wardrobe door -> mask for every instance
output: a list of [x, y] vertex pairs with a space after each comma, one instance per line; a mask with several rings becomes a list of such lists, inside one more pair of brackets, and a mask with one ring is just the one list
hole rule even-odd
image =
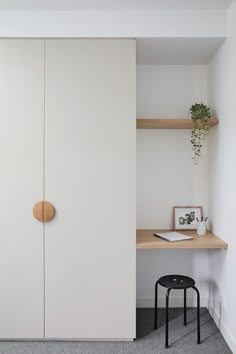
[[46, 40], [46, 157], [45, 164], [46, 198], [54, 205], [56, 212], [55, 219], [46, 225], [45, 242], [45, 261], [46, 338], [135, 338], [135, 254], [136, 250], [135, 213], [135, 152], [136, 122], [135, 75], [136, 71], [135, 40], [112, 40], [72, 39], [70, 40]]
[[38, 338], [43, 337], [43, 226], [32, 217], [32, 208], [35, 202], [42, 199], [43, 193], [43, 75], [44, 62], [43, 41], [39, 40], [0, 40], [0, 120], [1, 124], [0, 135], [0, 164], [1, 168], [0, 179], [0, 273], [0, 338]]

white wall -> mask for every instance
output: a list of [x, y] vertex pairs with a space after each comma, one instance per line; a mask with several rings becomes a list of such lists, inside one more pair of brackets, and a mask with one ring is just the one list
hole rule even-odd
[[210, 217], [213, 231], [225, 240], [229, 245], [228, 251], [217, 251], [211, 252], [209, 259], [210, 272], [210, 285], [211, 283], [210, 296], [211, 310], [217, 322], [220, 321], [221, 330], [231, 347], [234, 353], [236, 353], [236, 307], [235, 294], [236, 290], [235, 277], [236, 261], [235, 210], [236, 190], [235, 186], [236, 176], [236, 167], [235, 163], [236, 143], [235, 135], [236, 125], [236, 120], [235, 116], [236, 108], [236, 100], [235, 96], [236, 82], [236, 4], [234, 1], [229, 11], [229, 37], [218, 51], [209, 64], [209, 94], [210, 104], [214, 107], [216, 114], [220, 121], [219, 128], [212, 131], [210, 142], [209, 159], [209, 199]]
[[193, 11], [189, 10], [175, 11], [25, 11], [0, 11], [0, 37], [225, 37], [227, 31], [226, 10], [197, 10]]
[[[177, 205], [202, 205], [207, 216], [208, 210], [208, 156], [206, 143], [202, 158], [197, 166], [193, 164], [190, 138], [191, 130], [137, 130], [137, 228], [172, 228], [172, 206]], [[137, 116], [145, 118], [187, 118], [189, 108], [193, 103], [202, 101], [207, 103], [207, 66], [202, 66], [160, 65], [147, 66], [139, 65], [137, 69]], [[206, 250], [141, 250], [137, 250], [137, 306], [153, 306], [154, 284], [156, 279], [160, 276], [177, 272], [192, 276], [195, 278], [201, 292], [203, 306], [207, 304], [208, 292], [208, 258]], [[177, 292], [174, 296], [180, 296], [182, 305], [182, 295]], [[175, 298], [174, 303], [180, 305], [179, 301]]]

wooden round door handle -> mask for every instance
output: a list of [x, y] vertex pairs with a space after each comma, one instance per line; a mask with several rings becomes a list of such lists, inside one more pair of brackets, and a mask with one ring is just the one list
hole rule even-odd
[[47, 222], [53, 219], [55, 213], [53, 205], [49, 202], [47, 201], [40, 201], [36, 203], [33, 208], [33, 215], [36, 220], [43, 222]]

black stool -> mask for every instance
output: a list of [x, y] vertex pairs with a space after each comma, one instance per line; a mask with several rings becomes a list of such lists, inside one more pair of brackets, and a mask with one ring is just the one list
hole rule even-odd
[[197, 341], [200, 345], [200, 294], [198, 290], [195, 286], [195, 281], [191, 278], [186, 276], [178, 275], [168, 275], [162, 277], [156, 282], [155, 287], [155, 312], [154, 329], [157, 330], [157, 312], [158, 284], [166, 288], [167, 288], [166, 297], [166, 324], [165, 343], [165, 347], [168, 348], [168, 318], [169, 300], [169, 296], [171, 289], [184, 290], [184, 325], [187, 325], [186, 314], [186, 297], [188, 288], [192, 288], [196, 291], [197, 295]]

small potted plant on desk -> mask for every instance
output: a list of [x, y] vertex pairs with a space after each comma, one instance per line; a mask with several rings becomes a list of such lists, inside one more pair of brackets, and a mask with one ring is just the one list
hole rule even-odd
[[201, 102], [202, 103], [195, 103], [195, 104], [191, 106], [190, 110], [191, 118], [193, 122], [193, 126], [191, 134], [191, 139], [193, 154], [193, 159], [195, 164], [197, 164], [200, 156], [201, 156], [201, 150], [203, 142], [207, 136], [209, 132], [210, 128], [210, 121], [211, 117], [210, 108], [206, 105]]

